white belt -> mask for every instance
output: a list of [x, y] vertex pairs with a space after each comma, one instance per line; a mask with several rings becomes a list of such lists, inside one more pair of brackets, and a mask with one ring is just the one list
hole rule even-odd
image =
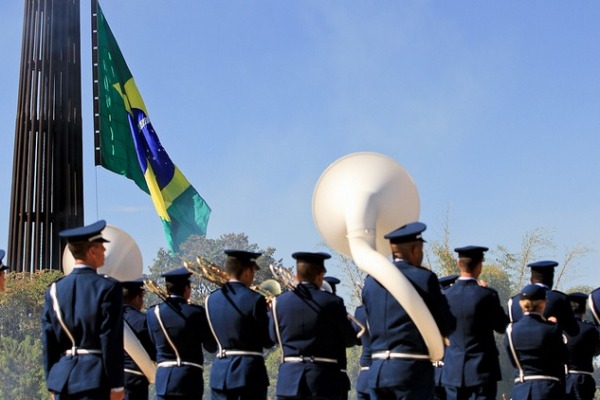
[[428, 360], [430, 359], [428, 355], [413, 354], [407, 353], [403, 353], [387, 351], [377, 352], [373, 353], [371, 357], [374, 359], [417, 359]]
[[88, 355], [93, 354], [102, 354], [102, 350], [92, 350], [77, 348], [78, 347], [74, 347], [71, 349], [67, 350], [64, 354], [64, 355], [69, 356]]
[[593, 376], [593, 373], [588, 371], [574, 370], [568, 370], [568, 373], [571, 374], [582, 374], [586, 375]]
[[284, 357], [283, 361], [286, 362], [301, 362], [322, 363], [333, 363], [337, 364], [338, 361], [335, 359], [319, 357], [295, 356], [291, 356], [287, 357]]
[[134, 370], [126, 368], [125, 367], [124, 372], [127, 373], [132, 374], [140, 376], [146, 376], [140, 371]]
[[529, 376], [524, 376], [521, 378], [515, 378], [514, 382], [517, 383], [521, 383], [525, 381], [538, 380], [550, 380], [560, 382], [560, 379], [554, 376], [538, 375], [527, 375]]
[[186, 366], [192, 366], [198, 368], [203, 369], [203, 366], [199, 364], [185, 361], [179, 361], [181, 362], [173, 361], [164, 361], [157, 364], [157, 368], [164, 367], [172, 367], [185, 365]]
[[367, 367], [360, 367], [360, 371], [367, 371], [369, 370], [369, 366], [365, 366]]
[[221, 359], [230, 356], [245, 356], [243, 355], [252, 356], [256, 356], [263, 357], [263, 353], [261, 352], [248, 351], [240, 350], [223, 350], [217, 354], [217, 358]]

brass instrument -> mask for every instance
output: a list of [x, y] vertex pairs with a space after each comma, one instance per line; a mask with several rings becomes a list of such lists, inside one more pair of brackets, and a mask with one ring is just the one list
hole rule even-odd
[[255, 290], [266, 298], [267, 302], [271, 302], [273, 298], [277, 297], [282, 291], [280, 283], [274, 279], [267, 279], [256, 286], [252, 286], [251, 289]]
[[296, 279], [293, 275], [289, 270], [282, 266], [277, 266], [270, 263], [269, 267], [275, 279], [288, 290], [295, 290], [297, 283]]
[[[219, 266], [203, 257], [197, 257], [197, 261], [195, 264], [188, 262], [184, 262], [185, 268], [191, 273], [211, 283], [221, 286], [225, 285], [229, 280], [228, 274], [221, 268]], [[249, 287], [264, 296], [268, 302], [281, 293], [281, 286], [276, 280], [268, 279], [258, 285]]]
[[211, 283], [221, 286], [228, 282], [229, 278], [226, 272], [218, 266], [205, 258], [201, 257], [197, 257], [195, 264], [188, 262], [184, 262], [185, 268], [191, 273]]
[[168, 299], [169, 295], [165, 289], [152, 280], [146, 279], [144, 281], [144, 285], [147, 290], [152, 293], [158, 296], [162, 301], [166, 301]]

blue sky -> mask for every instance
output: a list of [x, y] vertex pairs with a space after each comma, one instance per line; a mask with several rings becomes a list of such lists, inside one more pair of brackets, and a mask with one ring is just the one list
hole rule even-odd
[[[213, 209], [207, 236], [244, 232], [261, 247], [273, 246], [287, 265], [292, 265], [291, 252], [318, 250], [321, 239], [312, 221], [312, 192], [319, 177], [331, 162], [351, 152], [372, 151], [390, 156], [410, 171], [421, 197], [421, 220], [428, 224], [427, 238], [439, 239], [448, 209], [450, 214], [451, 245], [503, 245], [518, 251], [523, 234], [536, 228], [548, 228], [557, 246], [538, 256], [562, 261], [566, 249], [582, 244], [594, 250], [577, 262], [578, 276], [572, 283], [600, 286], [600, 190], [598, 186], [600, 171], [600, 39], [600, 2], [357, 1], [228, 1], [104, 0], [102, 7], [142, 94], [157, 133], [169, 155]], [[128, 232], [141, 247], [145, 265], [150, 265], [159, 247], [166, 247], [162, 226], [149, 197], [128, 180], [93, 165], [89, 3], [82, 1], [82, 56], [85, 202], [86, 223], [102, 218]], [[0, 84], [0, 134], [5, 145], [0, 162], [0, 247], [7, 247], [12, 163], [23, 13], [22, 1], [4, 1], [0, 6]]]

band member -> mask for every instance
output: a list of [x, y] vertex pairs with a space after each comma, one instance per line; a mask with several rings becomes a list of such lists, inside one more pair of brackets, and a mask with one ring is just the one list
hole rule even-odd
[[[371, 358], [371, 343], [368, 329], [363, 332], [360, 338], [362, 349], [359, 361], [360, 371], [355, 385], [356, 391], [356, 396], [357, 400], [369, 400], [370, 398], [368, 380], [368, 372], [372, 361]], [[354, 316], [363, 326], [367, 327], [367, 316], [363, 305], [361, 305], [356, 308]], [[357, 334], [363, 329], [353, 322], [352, 324]]]
[[[138, 280], [121, 282], [124, 303], [123, 308], [123, 315], [124, 323], [129, 325], [129, 326], [152, 360], [156, 360], [156, 351], [153, 344], [150, 339], [147, 324], [146, 314], [142, 310], [144, 299], [144, 289], [143, 278]], [[125, 387], [125, 400], [147, 400], [149, 382], [140, 368], [125, 350], [124, 355]]]
[[[553, 285], [554, 269], [559, 264], [554, 261], [539, 261], [527, 265], [531, 270], [531, 274], [530, 283], [545, 287], [548, 290], [546, 294], [546, 304], [544, 312], [544, 317], [549, 320], [551, 316], [562, 330], [570, 335], [577, 335], [579, 330], [579, 326], [574, 316], [567, 297], [564, 293], [551, 289]], [[508, 304], [509, 315], [511, 322], [516, 322], [521, 318], [522, 312], [519, 306], [519, 294], [509, 299]]]
[[568, 400], [593, 400], [596, 389], [596, 384], [593, 375], [594, 369], [593, 362], [593, 358], [600, 354], [600, 336], [598, 331], [592, 322], [582, 320], [586, 310], [586, 302], [589, 295], [579, 292], [567, 295], [580, 328], [579, 334], [575, 336], [567, 335], [567, 346], [569, 351], [568, 368], [568, 373], [566, 379], [566, 391]]
[[329, 285], [331, 288], [332, 289], [332, 293], [337, 295], [337, 285], [341, 283], [340, 279], [337, 278], [332, 276], [325, 276], [324, 279]]
[[[366, 280], [362, 295], [371, 335], [372, 362], [369, 372], [369, 386], [372, 391], [371, 395], [373, 399], [393, 399], [406, 398], [433, 399], [434, 369], [428, 355], [428, 350], [420, 332], [403, 307], [379, 282], [369, 276]], [[450, 312], [447, 301], [442, 292], [436, 275], [421, 265], [423, 257], [423, 244], [422, 233], [427, 227], [419, 222], [414, 222], [403, 226], [385, 236], [390, 242], [395, 265], [415, 288], [429, 309], [442, 335], [447, 337], [454, 329], [456, 321]]]
[[600, 288], [595, 288], [590, 294], [588, 298], [588, 304], [591, 312], [593, 316], [594, 321], [597, 326], [600, 326]]
[[204, 357], [202, 347], [209, 352], [216, 352], [217, 345], [208, 325], [205, 309], [197, 305], [188, 304], [191, 294], [190, 274], [184, 267], [173, 270], [162, 275], [165, 279], [167, 292], [169, 296], [164, 302], [149, 309], [147, 313], [148, 326], [150, 337], [156, 348], [156, 356], [158, 361], [155, 382], [155, 389], [158, 399], [202, 399], [204, 386], [203, 375], [203, 365]]
[[[348, 393], [351, 388], [351, 383], [347, 373], [347, 363], [346, 346], [340, 342], [337, 347], [338, 357], [337, 357], [340, 368], [340, 375], [341, 387], [340, 400], [348, 400]], [[320, 288], [322, 289], [328, 285], [328, 288], [330, 288], [333, 295], [336, 295], [336, 285], [342, 282], [337, 278], [330, 276], [325, 276], [323, 286]], [[358, 339], [355, 344], [361, 344]], [[330, 291], [327, 288], [326, 291]], [[353, 323], [353, 328], [355, 325]]]
[[0, 250], [0, 293], [5, 291], [5, 271], [9, 268], [3, 264], [3, 259], [5, 255], [5, 251], [1, 249]]
[[42, 336], [44, 369], [46, 374], [47, 388], [55, 398], [80, 399], [123, 399], [123, 351], [119, 351], [123, 346], [122, 295], [120, 285], [113, 279], [97, 274], [96, 270], [104, 264], [105, 256], [104, 239], [101, 233], [107, 223], [101, 220], [91, 225], [62, 231], [59, 235], [67, 240], [69, 250], [75, 259], [75, 267], [71, 273], [52, 284], [46, 293], [45, 303], [42, 319]]
[[206, 309], [210, 326], [218, 345], [217, 357], [212, 366], [210, 378], [211, 396], [212, 400], [266, 400], [269, 382], [262, 349], [272, 347], [274, 343], [269, 337], [268, 326], [268, 307], [265, 297], [250, 288], [254, 280], [255, 273], [259, 268], [255, 261], [262, 253], [235, 250], [225, 250], [226, 257], [225, 268], [230, 279], [223, 287], [206, 297]]
[[342, 299], [329, 293], [320, 290], [326, 270], [323, 262], [331, 256], [326, 253], [297, 252], [291, 255], [296, 261], [298, 285], [295, 290], [283, 293], [274, 300], [270, 322], [271, 338], [279, 342], [283, 355], [283, 363], [280, 365], [276, 393], [278, 399], [324, 399], [339, 400], [342, 389], [337, 349], [341, 342], [345, 347], [352, 347], [356, 342], [356, 334], [347, 316], [347, 312]]
[[446, 391], [446, 399], [451, 400], [496, 400], [497, 383], [501, 378], [499, 355], [493, 332], [504, 333], [509, 320], [501, 305], [497, 292], [492, 288], [480, 286], [477, 280], [482, 271], [484, 258], [487, 247], [468, 246], [454, 249], [458, 254], [458, 266], [461, 274], [457, 282], [445, 291], [451, 312], [456, 318], [456, 328], [449, 338], [450, 344], [445, 353], [442, 374], [442, 383]]
[[558, 325], [548, 321], [542, 316], [546, 305], [546, 295], [550, 292], [543, 286], [532, 284], [523, 288], [519, 296], [519, 304], [522, 310], [523, 316], [516, 322], [508, 324], [505, 337], [505, 345], [510, 359], [515, 369], [515, 384], [512, 394], [512, 400], [553, 400], [564, 399], [565, 395], [564, 389], [565, 365], [567, 361], [567, 348], [563, 341], [562, 332]]
[[[434, 369], [434, 400], [446, 400], [446, 392], [441, 380], [444, 361], [438, 361], [433, 363]], [[459, 276], [458, 274], [454, 274], [439, 278], [439, 282], [441, 287], [444, 292], [455, 283]]]

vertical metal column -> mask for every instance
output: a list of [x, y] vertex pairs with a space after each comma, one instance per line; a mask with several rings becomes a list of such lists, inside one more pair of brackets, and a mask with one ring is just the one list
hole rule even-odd
[[83, 224], [82, 134], [81, 111], [80, 10], [79, 0], [25, 0], [24, 22], [18, 102], [15, 137], [8, 249], [8, 264], [12, 271], [33, 271], [43, 269], [60, 269], [62, 252], [65, 243], [58, 236], [59, 230]]

